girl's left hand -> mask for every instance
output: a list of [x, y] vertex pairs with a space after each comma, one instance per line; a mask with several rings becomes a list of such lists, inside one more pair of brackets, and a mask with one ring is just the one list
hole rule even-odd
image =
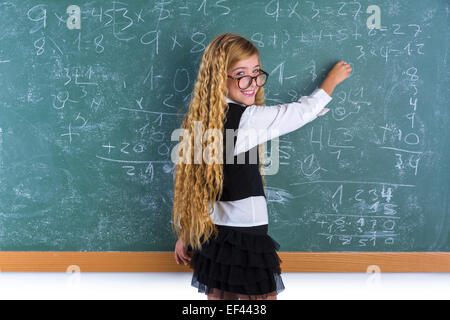
[[191, 261], [191, 257], [188, 255], [187, 251], [187, 247], [185, 247], [185, 246], [181, 238], [181, 236], [176, 243], [175, 249], [175, 253], [174, 253], [177, 264], [180, 264], [180, 262], [184, 263], [186, 265]]

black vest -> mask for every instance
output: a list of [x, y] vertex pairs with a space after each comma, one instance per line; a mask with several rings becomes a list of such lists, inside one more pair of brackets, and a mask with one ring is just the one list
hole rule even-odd
[[[229, 108], [224, 125], [223, 140], [223, 192], [220, 201], [229, 201], [238, 200], [252, 196], [266, 196], [264, 192], [264, 187], [261, 175], [258, 168], [259, 162], [258, 145], [245, 152], [245, 162], [243, 161], [238, 162], [238, 156], [242, 159], [242, 154], [234, 156], [234, 153], [229, 154], [229, 159], [233, 159], [232, 163], [227, 164], [226, 159], [226, 129], [230, 129], [237, 130], [239, 127], [239, 123], [242, 115], [246, 108], [247, 107], [232, 103], [228, 103]], [[256, 164], [252, 156], [253, 162], [250, 161], [250, 152], [256, 152]], [[233, 152], [237, 138], [234, 134], [233, 149], [230, 151]]]

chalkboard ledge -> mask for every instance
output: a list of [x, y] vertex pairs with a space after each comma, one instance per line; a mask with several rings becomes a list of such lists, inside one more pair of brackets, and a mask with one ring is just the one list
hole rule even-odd
[[[176, 264], [173, 252], [76, 252], [2, 251], [0, 255], [0, 271], [7, 272], [192, 272], [189, 267]], [[450, 272], [450, 252], [314, 252], [278, 252], [282, 262], [282, 272], [420, 272]]]

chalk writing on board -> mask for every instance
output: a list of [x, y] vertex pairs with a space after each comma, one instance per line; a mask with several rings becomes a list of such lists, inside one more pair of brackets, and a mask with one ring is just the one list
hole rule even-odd
[[[414, 125], [416, 121], [416, 114], [419, 101], [417, 97], [419, 90], [416, 82], [420, 80], [417, 68], [415, 67], [410, 67], [402, 73], [406, 78], [408, 84], [408, 88], [411, 93], [406, 103], [407, 107], [405, 112], [404, 118], [408, 119], [410, 128], [405, 129], [395, 124], [388, 124], [379, 127], [383, 130], [383, 135], [382, 144], [389, 142], [395, 146], [380, 146], [380, 148], [393, 151], [395, 156], [395, 168], [398, 169], [400, 174], [404, 175], [407, 168], [412, 169], [415, 176], [418, 174], [419, 164], [424, 152], [417, 148], [421, 146], [421, 141], [420, 136], [417, 132], [417, 124], [415, 129]], [[422, 135], [425, 129], [423, 125], [419, 128]]]
[[[326, 201], [328, 210], [314, 211], [308, 214], [308, 221], [317, 231], [317, 235], [329, 245], [340, 245], [344, 247], [388, 247], [394, 245], [398, 234], [397, 226], [401, 219], [401, 207], [395, 202], [397, 188], [414, 188], [414, 185], [408, 185], [383, 182], [359, 181], [328, 181], [323, 180], [309, 182], [315, 184], [326, 184], [330, 186], [332, 192], [322, 199]], [[294, 183], [290, 185], [300, 185], [306, 183]]]

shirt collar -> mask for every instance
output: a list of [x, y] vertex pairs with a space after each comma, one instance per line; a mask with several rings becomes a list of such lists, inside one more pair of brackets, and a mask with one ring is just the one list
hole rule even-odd
[[226, 98], [226, 102], [228, 103], [232, 103], [237, 104], [241, 106], [245, 106], [244, 107], [247, 105], [241, 103], [235, 102], [237, 101], [232, 100], [227, 97]]

